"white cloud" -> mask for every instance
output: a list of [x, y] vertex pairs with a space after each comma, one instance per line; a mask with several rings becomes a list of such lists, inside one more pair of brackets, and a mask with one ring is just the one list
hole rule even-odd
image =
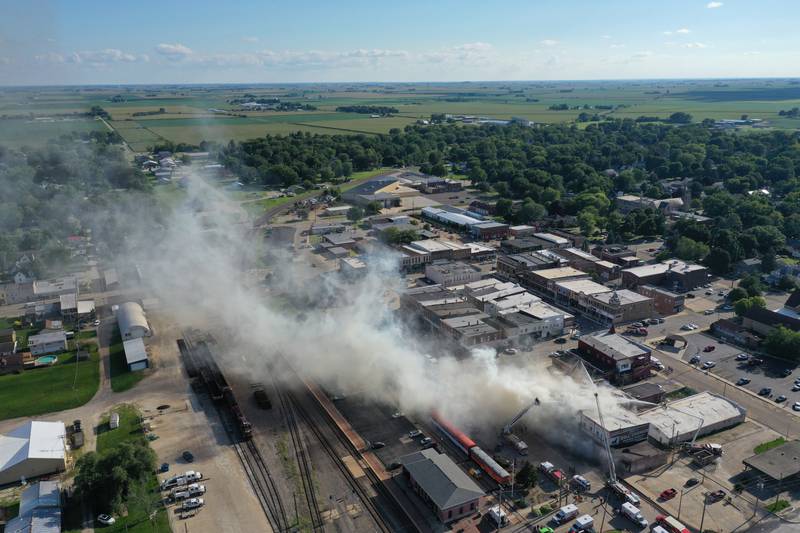
[[686, 28], [680, 28], [680, 29], [672, 31], [663, 31], [662, 34], [666, 36], [670, 36], [676, 34], [685, 35], [690, 33], [690, 30]]
[[48, 53], [34, 56], [34, 60], [39, 63], [47, 63], [54, 64], [63, 63], [67, 60], [64, 55], [52, 52]]
[[401, 50], [363, 49], [357, 49], [349, 51], [336, 52], [312, 50], [306, 51], [280, 51], [266, 50], [250, 53], [210, 54], [194, 54], [185, 58], [186, 63], [202, 65], [212, 65], [220, 67], [265, 66], [299, 69], [317, 69], [377, 66], [387, 59], [403, 59], [409, 56], [408, 52]]
[[607, 40], [612, 39], [612, 36], [610, 35], [602, 35], [601, 37], [602, 39], [606, 39]]
[[723, 2], [715, 1], [711, 1], [705, 6], [709, 9], [713, 9], [722, 7], [724, 4]]
[[248, 43], [255, 43], [259, 42], [259, 38], [254, 36], [246, 36], [241, 38], [242, 41]]
[[181, 59], [190, 56], [194, 53], [193, 50], [182, 44], [178, 43], [171, 44], [167, 43], [162, 43], [156, 46], [156, 51], [160, 54], [168, 57], [171, 59]]
[[689, 43], [686, 43], [682, 45], [683, 48], [696, 49], [702, 49], [707, 48], [707, 45], [703, 43], [699, 42], [693, 42]]
[[547, 39], [540, 41], [540, 44], [547, 47], [553, 47], [558, 45], [559, 41], [551, 39]]
[[423, 54], [420, 57], [422, 60], [435, 63], [440, 63], [444, 62], [472, 64], [485, 63], [490, 60], [493, 52], [493, 45], [483, 42], [472, 42]]
[[686, 34], [690, 33], [690, 30], [686, 28], [683, 28], [676, 30], [675, 33], [680, 34]]
[[665, 31], [661, 33], [664, 34], [662, 35], [669, 36], [673, 34], [673, 32], [671, 31]]
[[615, 44], [611, 44], [610, 47], [612, 49], [616, 49], [625, 48], [626, 45], [625, 44], [621, 44], [613, 43]]
[[81, 51], [70, 54], [66, 59], [67, 62], [76, 63], [85, 63], [95, 65], [102, 65], [112, 63], [121, 63], [144, 62], [149, 61], [149, 57], [145, 54], [140, 55], [124, 52], [118, 49], [105, 49], [94, 51]]

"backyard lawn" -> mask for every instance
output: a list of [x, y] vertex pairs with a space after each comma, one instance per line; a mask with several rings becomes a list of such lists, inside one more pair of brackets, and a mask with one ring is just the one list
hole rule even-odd
[[60, 355], [56, 364], [48, 367], [26, 370], [19, 374], [0, 375], [0, 419], [4, 419], [38, 415], [78, 407], [88, 402], [98, 390], [100, 378], [99, 360], [96, 345], [92, 344], [89, 351], [90, 355], [89, 360], [76, 361], [75, 352], [66, 352]]

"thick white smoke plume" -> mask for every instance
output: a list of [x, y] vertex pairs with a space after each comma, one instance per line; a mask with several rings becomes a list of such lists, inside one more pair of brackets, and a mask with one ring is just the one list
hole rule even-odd
[[[529, 413], [526, 424], [531, 428], [539, 423], [565, 431], [577, 427], [577, 412], [582, 409], [596, 409], [593, 387], [548, 370], [545, 362], [522, 357], [498, 359], [492, 349], [475, 349], [470, 357], [457, 359], [446, 353], [429, 353], [430, 348], [404, 329], [387, 303], [392, 291], [404, 284], [392, 257], [371, 258], [368, 275], [339, 288], [337, 280], [320, 281], [317, 269], [278, 252], [269, 293], [261, 284], [249, 282], [242, 267], [265, 251], [260, 249], [261, 235], [253, 235], [246, 225], [232, 223], [237, 207], [216, 190], [198, 179], [190, 180], [187, 201], [175, 211], [160, 235], [142, 235], [130, 260], [141, 266], [150, 289], [175, 318], [189, 326], [227, 329], [237, 345], [228, 347], [224, 367], [251, 376], [253, 380], [266, 380], [270, 359], [280, 352], [301, 372], [334, 392], [354, 393], [395, 406], [406, 413], [425, 414], [435, 407], [467, 430], [496, 434], [504, 423], [536, 396], [543, 405]], [[296, 296], [293, 300], [314, 302], [332, 284], [335, 291], [334, 306], [313, 304], [300, 311], [280, 305], [271, 293], [284, 291]], [[611, 388], [599, 390], [603, 408], [610, 414], [619, 408]], [[573, 444], [583, 440], [575, 430]], [[431, 364], [429, 355], [438, 360]]]

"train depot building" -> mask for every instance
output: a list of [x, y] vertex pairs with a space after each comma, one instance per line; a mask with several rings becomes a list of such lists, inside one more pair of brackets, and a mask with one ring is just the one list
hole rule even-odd
[[476, 512], [481, 507], [486, 494], [448, 455], [438, 453], [433, 447], [404, 456], [399, 459], [403, 469], [403, 475], [415, 492], [434, 512], [441, 522], [448, 523], [462, 518]]

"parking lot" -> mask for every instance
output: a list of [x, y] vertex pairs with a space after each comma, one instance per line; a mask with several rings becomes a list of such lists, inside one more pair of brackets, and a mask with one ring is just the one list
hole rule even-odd
[[[784, 362], [765, 357], [762, 364], [753, 366], [748, 364], [750, 355], [735, 346], [723, 343], [714, 338], [704, 334], [685, 335], [689, 343], [681, 359], [687, 362], [691, 361], [693, 357], [699, 357], [699, 361], [693, 365], [701, 371], [711, 372], [729, 381], [736, 383], [742, 378], [749, 379], [749, 384], [736, 385], [756, 393], [765, 388], [771, 389], [771, 393], [765, 397], [774, 399], [783, 394], [787, 399], [781, 405], [788, 410], [796, 402], [800, 402], [800, 391], [791, 391], [794, 382], [800, 375], [794, 366]], [[703, 364], [707, 362], [714, 362], [714, 367], [707, 370], [703, 369]], [[748, 355], [748, 360], [736, 360], [737, 355], [744, 354]], [[706, 352], [707, 347], [712, 347], [713, 351]], [[789, 376], [784, 374], [793, 371]]]

